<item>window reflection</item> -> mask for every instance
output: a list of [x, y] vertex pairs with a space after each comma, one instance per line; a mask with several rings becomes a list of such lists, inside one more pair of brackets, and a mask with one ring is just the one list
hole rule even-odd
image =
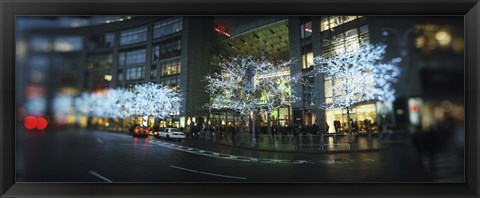
[[120, 37], [120, 43], [121, 45], [132, 44], [140, 42], [145, 41], [147, 37], [147, 28], [145, 27], [141, 27], [139, 28], [138, 28], [130, 30], [122, 31]]
[[165, 20], [154, 24], [153, 34], [153, 38], [158, 38], [164, 36], [181, 31], [182, 31], [182, 18], [170, 18], [172, 19]]
[[162, 43], [156, 44], [154, 46], [152, 50], [152, 61], [156, 61], [160, 59], [164, 59], [173, 57], [178, 56], [180, 56], [181, 52], [181, 40], [177, 40], [175, 41], [170, 41]]
[[124, 52], [119, 53], [119, 65], [131, 65], [136, 64], [145, 63], [146, 59], [146, 49], [139, 49], [135, 50], [132, 50]]
[[129, 68], [127, 70], [127, 74], [126, 79], [127, 81], [138, 80], [143, 80], [145, 75], [144, 73], [145, 71], [145, 66], [137, 66], [139, 67], [135, 67]]

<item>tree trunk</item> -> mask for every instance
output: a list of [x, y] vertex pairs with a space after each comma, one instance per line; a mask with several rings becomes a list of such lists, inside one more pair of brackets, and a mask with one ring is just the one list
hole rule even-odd
[[346, 126], [348, 126], [349, 140], [349, 144], [353, 143], [352, 142], [352, 131], [351, 126], [352, 128], [351, 124], [352, 124], [350, 121], [350, 116], [349, 107], [347, 107], [347, 121], [348, 125]]
[[268, 134], [269, 132], [272, 136], [273, 134], [271, 130], [271, 123], [270, 114], [271, 116], [270, 112], [267, 112], [267, 117], [268, 115], [267, 119], [268, 125], [267, 123], [267, 128]]
[[256, 136], [255, 125], [256, 115], [255, 111], [253, 111], [252, 120], [252, 147], [255, 147], [256, 145]]

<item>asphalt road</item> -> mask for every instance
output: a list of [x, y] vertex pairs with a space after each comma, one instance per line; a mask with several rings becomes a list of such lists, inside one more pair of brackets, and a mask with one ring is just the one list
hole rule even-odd
[[18, 125], [16, 140], [16, 176], [17, 182], [429, 182], [433, 181], [432, 176], [418, 163], [417, 158], [410, 150], [401, 148], [383, 151], [352, 153], [327, 153], [319, 154], [254, 151], [193, 141], [180, 142], [149, 137], [148, 138], [134, 137], [118, 132], [106, 132], [82, 129], [49, 129], [45, 131], [28, 131]]

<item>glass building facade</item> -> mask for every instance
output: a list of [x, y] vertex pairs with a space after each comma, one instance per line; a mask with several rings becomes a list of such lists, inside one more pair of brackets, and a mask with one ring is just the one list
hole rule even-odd
[[[247, 55], [266, 58], [270, 60], [298, 59], [283, 75], [292, 75], [313, 70], [315, 56], [327, 57], [356, 50], [361, 46], [371, 43], [388, 43], [386, 57], [402, 57], [402, 75], [397, 86], [399, 99], [389, 104], [382, 104], [372, 101], [354, 105], [350, 110], [351, 118], [357, 120], [360, 131], [379, 130], [380, 126], [377, 122], [387, 120], [390, 126], [406, 125], [425, 128], [434, 124], [440, 115], [440, 106], [449, 104], [456, 113], [461, 112], [461, 97], [452, 99], [447, 97], [443, 100], [429, 99], [427, 92], [434, 89], [439, 82], [433, 80], [432, 75], [440, 78], [449, 72], [462, 73], [463, 56], [463, 29], [459, 28], [458, 19], [438, 20], [434, 17], [421, 19], [393, 17], [388, 19], [370, 16], [313, 16], [265, 17], [224, 17], [121, 17], [117, 20], [95, 25], [49, 30], [39, 28], [28, 33], [29, 59], [26, 63], [30, 76], [25, 83], [30, 85], [29, 89], [35, 90], [39, 87], [47, 87], [53, 91], [43, 93], [48, 100], [54, 97], [53, 90], [74, 96], [86, 91], [99, 93], [109, 87], [119, 87], [130, 88], [136, 84], [151, 82], [167, 85], [181, 93], [184, 100], [179, 114], [160, 121], [166, 126], [185, 127], [188, 122], [201, 123], [205, 122], [216, 123], [219, 127], [240, 124], [239, 113], [228, 111], [211, 112], [206, 106], [210, 101], [210, 95], [204, 91], [204, 75], [219, 71], [218, 64], [230, 56]], [[259, 114], [259, 126], [269, 122], [273, 125], [311, 126], [316, 122], [324, 131], [329, 124], [329, 133], [345, 131], [346, 109], [323, 110], [317, 107], [321, 104], [330, 101], [340, 91], [331, 89], [338, 82], [330, 76], [323, 75], [303, 78], [304, 85], [292, 85], [292, 90], [302, 100], [278, 109], [270, 118]], [[33, 108], [46, 101], [27, 95], [34, 100], [27, 100], [26, 105], [41, 113], [48, 114], [48, 108]], [[410, 121], [413, 104], [422, 104], [423, 111], [416, 113], [423, 115], [415, 121]], [[450, 57], [441, 63], [442, 57]], [[333, 126], [340, 122], [339, 128]]]

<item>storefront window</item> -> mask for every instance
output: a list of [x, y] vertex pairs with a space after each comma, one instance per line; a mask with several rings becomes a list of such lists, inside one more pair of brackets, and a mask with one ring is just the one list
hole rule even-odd
[[[368, 131], [372, 132], [377, 130], [377, 112], [375, 104], [367, 104], [361, 105], [354, 106], [350, 108], [350, 117], [354, 122], [357, 126], [360, 133], [368, 132]], [[333, 110], [326, 110], [326, 121], [329, 126], [329, 133], [342, 132], [348, 132], [348, 123], [347, 125], [348, 118], [346, 109], [335, 109]]]

